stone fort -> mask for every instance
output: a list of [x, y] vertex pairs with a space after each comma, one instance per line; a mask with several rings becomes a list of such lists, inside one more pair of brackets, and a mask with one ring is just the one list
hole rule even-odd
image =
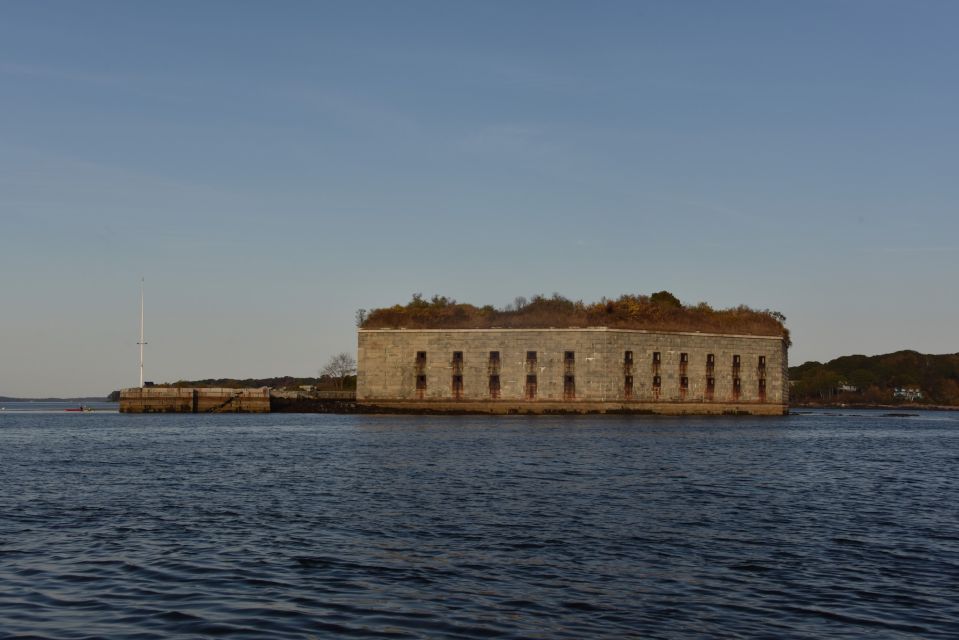
[[588, 327], [561, 329], [358, 329], [357, 403], [365, 406], [414, 412], [515, 413], [613, 413], [782, 415], [788, 411], [787, 339], [783, 336], [741, 335]]

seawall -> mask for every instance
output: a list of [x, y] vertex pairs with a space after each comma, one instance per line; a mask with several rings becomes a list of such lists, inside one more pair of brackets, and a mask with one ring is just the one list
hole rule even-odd
[[270, 396], [269, 389], [265, 387], [253, 389], [144, 387], [121, 390], [119, 412], [125, 413], [270, 413]]

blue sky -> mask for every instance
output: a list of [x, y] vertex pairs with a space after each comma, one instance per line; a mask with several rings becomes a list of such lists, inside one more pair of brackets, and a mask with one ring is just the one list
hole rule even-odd
[[355, 349], [354, 310], [405, 302], [414, 291], [496, 306], [540, 291], [585, 300], [668, 289], [686, 302], [767, 307], [783, 312], [794, 335], [791, 362], [911, 348], [934, 353], [957, 352], [957, 320], [959, 114], [959, 5], [948, 2], [291, 2], [29, 2], [0, 3], [0, 395], [95, 394], [137, 384], [138, 279], [147, 280], [147, 375], [156, 381], [223, 376], [313, 375], [333, 353]]

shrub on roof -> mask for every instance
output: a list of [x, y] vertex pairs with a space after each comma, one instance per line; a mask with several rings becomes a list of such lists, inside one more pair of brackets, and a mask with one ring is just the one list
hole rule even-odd
[[649, 296], [625, 294], [615, 299], [602, 298], [599, 302], [588, 303], [570, 300], [558, 294], [550, 296], [536, 295], [528, 300], [519, 296], [513, 304], [501, 309], [488, 305], [481, 307], [458, 302], [444, 296], [434, 296], [427, 301], [417, 292], [408, 304], [376, 309], [359, 314], [361, 329], [390, 328], [423, 329], [593, 327], [671, 331], [696, 331], [712, 333], [783, 336], [790, 344], [783, 314], [769, 310], [756, 310], [743, 305], [727, 309], [714, 309], [707, 304], [685, 305], [669, 291], [660, 291]]

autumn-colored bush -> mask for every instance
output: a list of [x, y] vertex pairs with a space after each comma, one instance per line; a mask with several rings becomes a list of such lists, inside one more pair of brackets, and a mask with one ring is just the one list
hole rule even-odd
[[650, 296], [625, 294], [616, 299], [603, 299], [593, 303], [569, 300], [557, 294], [550, 297], [538, 295], [529, 300], [518, 297], [515, 304], [502, 309], [487, 306], [479, 307], [440, 296], [427, 300], [417, 293], [408, 304], [359, 312], [358, 325], [365, 329], [388, 328], [424, 329], [507, 328], [533, 328], [602, 327], [667, 331], [697, 331], [710, 333], [783, 336], [788, 340], [788, 331], [784, 325], [785, 317], [780, 313], [768, 310], [757, 310], [744, 306], [717, 310], [704, 303], [691, 306], [684, 305], [669, 292], [661, 291]]

